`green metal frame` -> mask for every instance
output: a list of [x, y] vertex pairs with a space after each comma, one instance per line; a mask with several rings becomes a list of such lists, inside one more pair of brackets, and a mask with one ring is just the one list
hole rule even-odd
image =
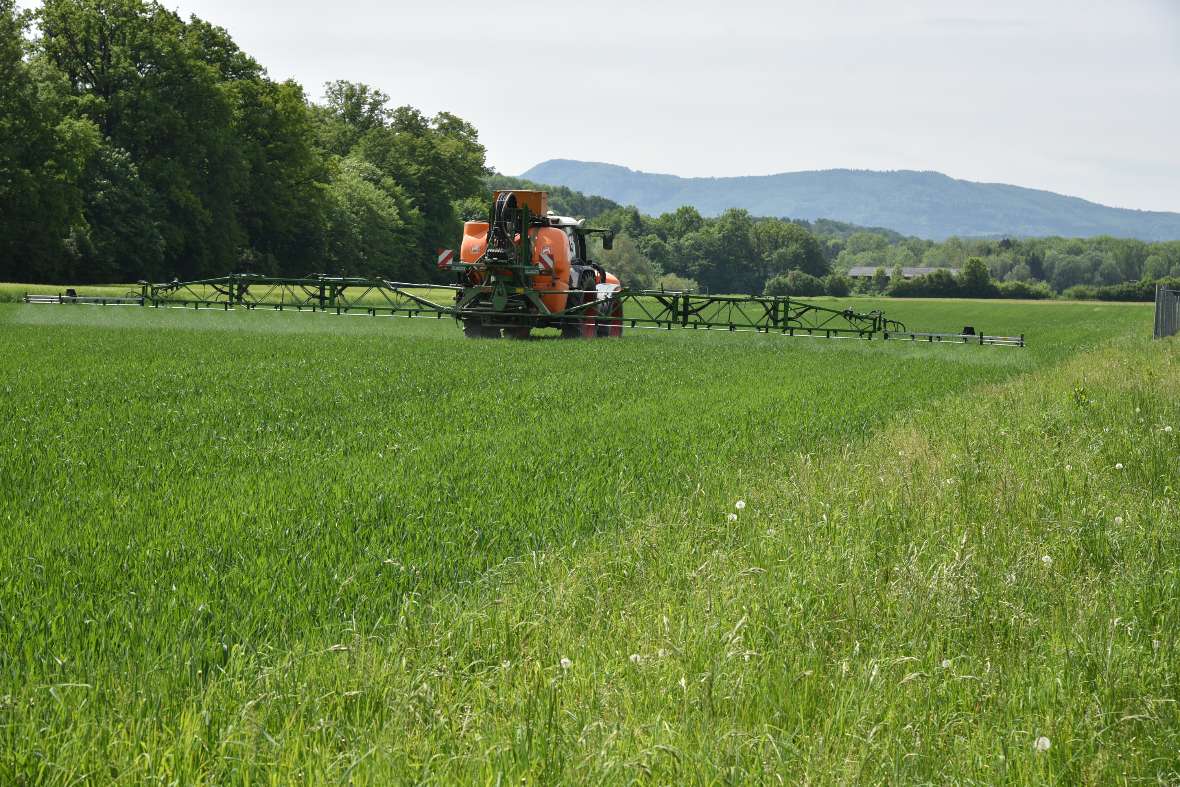
[[[139, 305], [149, 308], [300, 311], [413, 318], [480, 320], [491, 326], [506, 327], [545, 324], [557, 327], [594, 320], [609, 322], [629, 328], [715, 330], [835, 338], [855, 338], [1025, 346], [1024, 336], [911, 332], [899, 321], [888, 319], [880, 311], [860, 312], [849, 309], [835, 309], [788, 297], [723, 295], [620, 289], [609, 299], [624, 306], [621, 319], [588, 315], [589, 308], [601, 302], [593, 299], [560, 312], [543, 311], [542, 292], [525, 286], [514, 288], [511, 297], [522, 297], [537, 305], [537, 312], [494, 309], [497, 284], [471, 286], [403, 283], [383, 279], [313, 275], [297, 278], [273, 277], [254, 274], [233, 274], [228, 276], [187, 282], [141, 283], [138, 296], [127, 298], [93, 298], [62, 296], [28, 295], [25, 302], [107, 305]], [[480, 296], [491, 296], [493, 305], [475, 300]], [[524, 275], [536, 266], [521, 266]]]

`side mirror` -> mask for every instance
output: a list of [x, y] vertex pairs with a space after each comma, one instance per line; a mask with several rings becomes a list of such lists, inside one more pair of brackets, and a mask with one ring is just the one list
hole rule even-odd
[[613, 233], [609, 234], [604, 234], [602, 241], [602, 245], [603, 249], [608, 251], [613, 249], [614, 234]]

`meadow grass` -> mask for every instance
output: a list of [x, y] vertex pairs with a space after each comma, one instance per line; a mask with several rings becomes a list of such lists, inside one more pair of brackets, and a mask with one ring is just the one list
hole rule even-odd
[[1123, 306], [905, 302], [885, 309], [914, 327], [1028, 334], [1028, 350], [639, 331], [620, 342], [466, 342], [450, 321], [70, 307], [2, 307], [0, 558], [9, 569], [0, 584], [0, 782], [497, 781], [998, 781], [1176, 779], [1176, 518], [1178, 401], [1176, 345], [1146, 341], [1150, 311]]
[[81, 296], [99, 296], [120, 297], [132, 294], [138, 294], [138, 288], [133, 284], [121, 285], [58, 285], [7, 283], [0, 283], [0, 303], [20, 303], [26, 294], [45, 294], [54, 295], [65, 294], [66, 290], [72, 288]]

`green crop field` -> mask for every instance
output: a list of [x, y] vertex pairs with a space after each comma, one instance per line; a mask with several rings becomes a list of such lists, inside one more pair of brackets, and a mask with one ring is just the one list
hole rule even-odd
[[0, 305], [0, 783], [421, 783], [1180, 782], [1180, 344], [1150, 340], [1150, 307], [1124, 304], [853, 301], [922, 329], [1026, 333], [1028, 349], [826, 340], [695, 332], [629, 331], [622, 341], [465, 341], [452, 321], [75, 306]]

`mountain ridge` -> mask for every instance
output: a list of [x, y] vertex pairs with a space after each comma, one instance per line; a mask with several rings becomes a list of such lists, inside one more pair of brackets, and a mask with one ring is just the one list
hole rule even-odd
[[691, 204], [706, 215], [716, 215], [730, 207], [744, 208], [757, 215], [813, 220], [825, 218], [869, 226], [884, 226], [907, 235], [940, 240], [950, 237], [1043, 236], [1089, 237], [1107, 235], [1153, 241], [1180, 239], [1180, 213], [1119, 208], [1045, 190], [1007, 184], [962, 180], [931, 170], [868, 170], [846, 169], [807, 170], [763, 175], [687, 178], [669, 174], [643, 172], [615, 164], [552, 158], [533, 167], [519, 177], [563, 186], [635, 206], [645, 213], [660, 214]]

